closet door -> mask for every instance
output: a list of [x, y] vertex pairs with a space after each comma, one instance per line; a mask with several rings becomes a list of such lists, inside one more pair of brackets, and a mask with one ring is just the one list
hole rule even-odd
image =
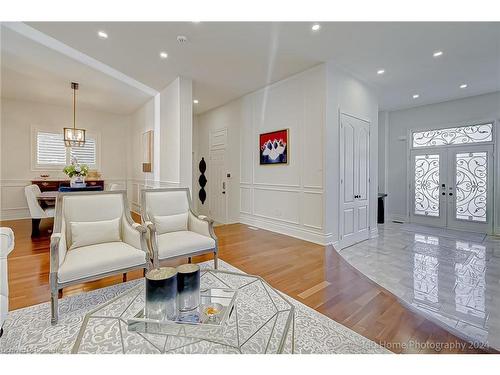
[[369, 124], [370, 123], [342, 113], [341, 118], [340, 141], [340, 174], [341, 178], [340, 191], [340, 249], [369, 238], [369, 147], [370, 136], [369, 131]]

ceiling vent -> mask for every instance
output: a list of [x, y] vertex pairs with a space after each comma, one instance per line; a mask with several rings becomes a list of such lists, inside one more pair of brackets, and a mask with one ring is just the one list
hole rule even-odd
[[180, 35], [178, 37], [177, 35], [177, 40], [180, 44], [184, 44], [187, 43], [188, 39], [186, 36]]

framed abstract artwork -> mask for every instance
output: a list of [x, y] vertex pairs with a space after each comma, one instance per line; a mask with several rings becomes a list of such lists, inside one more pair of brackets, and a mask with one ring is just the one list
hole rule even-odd
[[281, 130], [265, 133], [259, 135], [259, 144], [260, 148], [259, 152], [260, 156], [260, 165], [271, 165], [288, 164], [289, 160], [289, 129], [283, 129]]

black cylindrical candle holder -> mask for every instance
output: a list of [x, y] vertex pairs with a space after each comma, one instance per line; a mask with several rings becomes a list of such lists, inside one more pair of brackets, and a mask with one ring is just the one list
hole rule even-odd
[[177, 267], [177, 280], [178, 302], [178, 308], [180, 313], [190, 312], [198, 308], [200, 303], [200, 267], [195, 264], [185, 264]]
[[163, 267], [148, 271], [145, 278], [146, 302], [146, 316], [148, 319], [163, 320], [175, 320], [177, 316], [177, 303], [176, 299], [177, 293], [177, 272], [175, 268], [169, 267]]

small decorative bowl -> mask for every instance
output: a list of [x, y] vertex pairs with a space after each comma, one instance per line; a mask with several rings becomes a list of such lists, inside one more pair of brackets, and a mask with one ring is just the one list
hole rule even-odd
[[224, 308], [221, 304], [217, 303], [210, 303], [201, 306], [201, 310], [202, 316], [203, 321], [213, 322], [217, 322], [218, 317], [219, 319], [224, 310]]

